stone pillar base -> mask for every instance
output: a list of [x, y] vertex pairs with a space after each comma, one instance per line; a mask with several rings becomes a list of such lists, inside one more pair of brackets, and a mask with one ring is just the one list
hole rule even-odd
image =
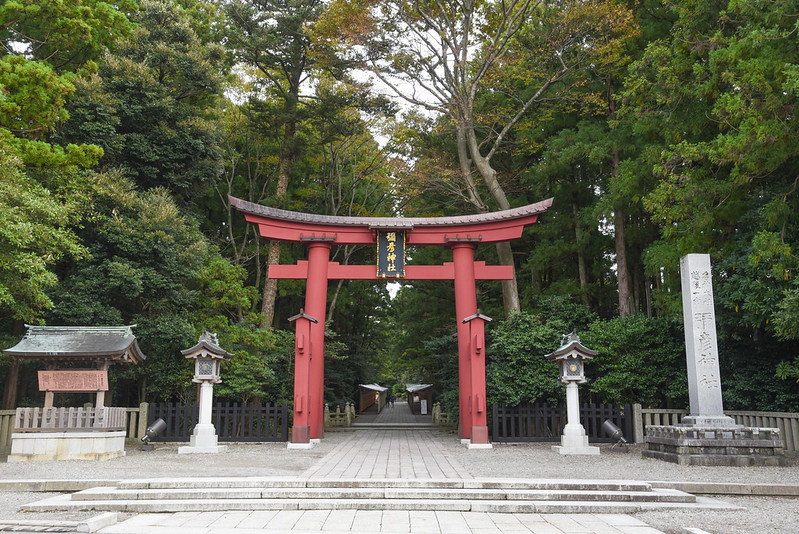
[[178, 450], [178, 454], [214, 454], [224, 452], [228, 450], [228, 446], [224, 445], [221, 445], [206, 447], [190, 446], [181, 446]]
[[125, 431], [112, 431], [110, 432], [37, 432], [13, 433], [11, 452], [7, 459], [8, 463], [31, 461], [76, 460], [105, 460], [125, 456]]
[[552, 446], [552, 450], [562, 455], [596, 455], [600, 454], [600, 449], [595, 446], [590, 446], [586, 435], [582, 425], [567, 424], [562, 435], [560, 446]]
[[217, 453], [222, 452], [227, 450], [227, 446], [219, 446], [215, 428], [212, 424], [197, 424], [190, 439], [190, 445], [179, 447], [178, 454]]
[[646, 448], [643, 452], [644, 457], [653, 458], [681, 465], [728, 466], [786, 466], [790, 463], [783, 453], [783, 442], [780, 437], [779, 429], [736, 426], [699, 427], [691, 425], [653, 426], [646, 427]]

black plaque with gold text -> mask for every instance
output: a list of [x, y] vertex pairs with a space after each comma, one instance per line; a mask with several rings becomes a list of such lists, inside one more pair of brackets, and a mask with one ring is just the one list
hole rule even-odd
[[405, 231], [386, 230], [377, 230], [377, 276], [397, 278], [405, 276], [404, 252], [405, 246]]

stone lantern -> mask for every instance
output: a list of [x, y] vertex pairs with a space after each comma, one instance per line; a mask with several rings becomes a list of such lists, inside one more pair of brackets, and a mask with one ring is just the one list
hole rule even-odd
[[566, 384], [567, 410], [567, 422], [561, 438], [561, 445], [551, 447], [560, 454], [591, 455], [599, 454], [599, 448], [588, 444], [588, 439], [579, 417], [579, 405], [578, 384], [585, 382], [584, 367], [585, 361], [592, 359], [598, 352], [589, 349], [582, 345], [575, 331], [563, 337], [561, 347], [546, 357], [550, 360], [558, 362], [560, 367], [559, 382]]
[[200, 384], [199, 401], [199, 419], [190, 438], [190, 446], [179, 447], [178, 454], [203, 453], [217, 453], [225, 450], [226, 446], [219, 446], [215, 428], [211, 421], [211, 417], [213, 393], [213, 385], [221, 382], [220, 373], [220, 367], [221, 361], [229, 359], [234, 356], [223, 350], [218, 343], [217, 336], [204, 330], [196, 345], [181, 352], [186, 358], [195, 360], [195, 368], [193, 382]]

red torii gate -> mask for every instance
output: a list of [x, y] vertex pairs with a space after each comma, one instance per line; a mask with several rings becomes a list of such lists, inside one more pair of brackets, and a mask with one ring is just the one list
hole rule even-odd
[[449, 246], [453, 252], [453, 261], [438, 265], [407, 265], [402, 280], [454, 280], [459, 360], [459, 436], [471, 446], [489, 446], [486, 414], [484, 334], [485, 321], [490, 320], [477, 311], [475, 281], [512, 279], [512, 266], [490, 266], [474, 260], [474, 250], [477, 244], [502, 242], [520, 238], [524, 227], [535, 223], [539, 215], [550, 207], [552, 199], [509, 210], [470, 215], [434, 218], [347, 217], [306, 214], [273, 208], [230, 197], [231, 204], [244, 214], [247, 221], [258, 225], [261, 236], [271, 239], [307, 243], [309, 260], [292, 265], [269, 265], [268, 276], [274, 279], [307, 279], [305, 305], [301, 313], [291, 318], [296, 327], [294, 402], [292, 445], [301, 446], [323, 436], [324, 330], [328, 281], [342, 279], [381, 280], [375, 265], [344, 265], [329, 261], [331, 245], [376, 244], [377, 230], [404, 232], [406, 244]]

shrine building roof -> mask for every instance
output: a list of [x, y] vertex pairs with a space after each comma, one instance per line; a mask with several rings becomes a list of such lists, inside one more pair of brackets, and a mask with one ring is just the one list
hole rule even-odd
[[21, 341], [13, 347], [3, 350], [5, 354], [18, 358], [53, 362], [60, 361], [104, 361], [138, 363], [146, 358], [140, 349], [132, 329], [136, 325], [124, 326], [102, 326], [98, 327], [80, 326], [36, 326], [26, 325], [27, 332]]

